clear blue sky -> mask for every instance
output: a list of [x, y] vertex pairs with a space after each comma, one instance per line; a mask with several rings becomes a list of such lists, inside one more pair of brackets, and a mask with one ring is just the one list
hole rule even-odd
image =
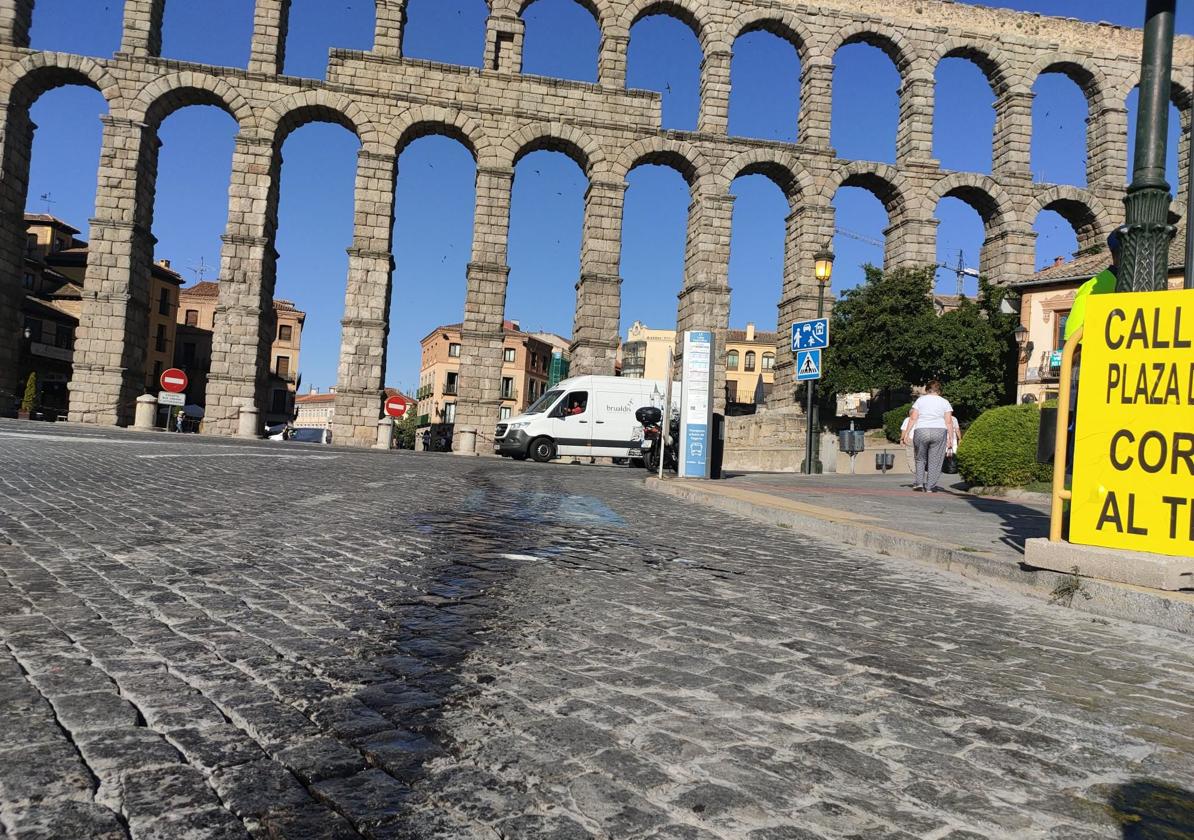
[[[438, 324], [461, 319], [472, 228], [474, 164], [468, 152], [454, 141], [429, 136], [408, 147], [399, 162], [389, 384], [411, 389], [418, 383], [419, 339]], [[356, 139], [341, 127], [311, 124], [292, 135], [284, 146], [278, 292], [309, 312], [301, 366], [305, 384], [326, 388], [335, 382], [352, 213]], [[570, 335], [586, 180], [563, 155], [544, 152], [528, 156], [517, 168], [513, 199], [507, 315], [524, 326]], [[193, 106], [164, 122], [154, 227], [158, 258], [168, 258], [193, 282], [203, 264], [215, 279], [227, 210], [227, 192], [235, 122], [217, 108]], [[670, 169], [647, 166], [632, 172], [626, 204], [623, 258], [623, 330], [636, 319], [658, 327], [674, 324], [682, 273], [688, 191], [681, 177]], [[103, 99], [94, 91], [71, 87], [50, 92], [37, 103], [29, 209], [54, 213], [86, 231], [93, 210]], [[774, 329], [781, 280], [786, 203], [778, 188], [759, 175], [737, 180], [731, 265], [732, 325]], [[843, 157], [892, 161], [898, 107], [896, 70], [879, 50], [855, 44], [837, 55], [832, 140]], [[736, 43], [732, 71], [731, 132], [771, 139], [794, 140], [799, 98], [799, 64], [793, 48], [775, 36], [755, 32]], [[665, 127], [695, 128], [700, 52], [692, 32], [673, 18], [652, 16], [635, 26], [629, 51], [629, 85], [663, 91]], [[976, 66], [950, 59], [938, 73], [936, 154], [948, 168], [989, 172], [994, 97]], [[240, 67], [247, 65], [252, 0], [169, 1], [165, 15], [164, 56]], [[595, 22], [574, 0], [538, 0], [528, 8], [524, 71], [583, 80], [595, 80], [598, 34]], [[1085, 101], [1077, 87], [1062, 76], [1045, 76], [1035, 87], [1033, 171], [1048, 181], [1084, 185]], [[374, 17], [370, 0], [294, 0], [286, 70], [293, 75], [323, 77], [330, 47], [369, 49]], [[476, 66], [482, 58], [485, 0], [410, 0], [406, 45], [408, 55]], [[121, 0], [37, 0], [33, 46], [106, 57], [119, 48]], [[988, 5], [1132, 25], [1142, 21], [1144, 3], [1119, 0], [1009, 0]], [[939, 260], [954, 264], [960, 250], [969, 266], [976, 266], [983, 228], [975, 211], [949, 198], [939, 205]], [[880, 240], [887, 218], [877, 199], [859, 189], [843, 189], [835, 199], [840, 227]], [[881, 248], [838, 235], [835, 292], [859, 283], [862, 263], [881, 261]], [[1039, 219], [1038, 265], [1074, 251], [1077, 242], [1066, 221], [1047, 211]], [[1194, 33], [1194, 5], [1180, 3], [1178, 31]], [[1171, 121], [1171, 181], [1175, 183], [1177, 124]], [[939, 289], [952, 291], [954, 275], [941, 272]]]

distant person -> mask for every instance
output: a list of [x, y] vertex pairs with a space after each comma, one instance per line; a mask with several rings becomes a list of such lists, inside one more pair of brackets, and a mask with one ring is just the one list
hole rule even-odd
[[[904, 445], [907, 465], [910, 473], [915, 474], [916, 470], [916, 462], [915, 451], [912, 434], [907, 434], [907, 443]], [[900, 438], [903, 442], [910, 423], [910, 416], [904, 419], [900, 428]]]
[[905, 446], [914, 441], [916, 459], [915, 476], [913, 490], [923, 492], [937, 492], [946, 453], [955, 445], [955, 424], [952, 405], [941, 394], [942, 387], [940, 381], [934, 380], [928, 384], [926, 394], [917, 399], [910, 413], [908, 426], [901, 439]]
[[184, 422], [184, 411], [179, 411], [176, 416], [175, 422], [176, 432], [181, 433], [183, 432]]

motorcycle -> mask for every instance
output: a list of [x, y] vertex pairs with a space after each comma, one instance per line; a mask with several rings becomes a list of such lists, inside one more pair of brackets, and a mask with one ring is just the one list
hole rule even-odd
[[661, 457], [665, 468], [673, 472], [678, 470], [676, 443], [679, 437], [679, 424], [678, 417], [670, 417], [668, 440], [664, 439], [662, 422], [663, 412], [659, 407], [647, 406], [636, 410], [635, 418], [643, 426], [643, 435], [640, 444], [644, 466], [649, 472], [658, 473]]

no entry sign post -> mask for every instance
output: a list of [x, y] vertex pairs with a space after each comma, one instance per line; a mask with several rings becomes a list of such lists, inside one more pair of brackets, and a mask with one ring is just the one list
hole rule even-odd
[[167, 421], [167, 429], [173, 419], [174, 409], [177, 408], [181, 411], [185, 405], [185, 398], [184, 393], [189, 385], [189, 380], [185, 372], [176, 368], [172, 368], [163, 372], [160, 377], [160, 385], [162, 389], [158, 396], [159, 405], [170, 406]]
[[407, 400], [400, 396], [391, 396], [384, 402], [384, 410], [386, 415], [395, 419], [402, 419], [408, 410], [409, 404]]

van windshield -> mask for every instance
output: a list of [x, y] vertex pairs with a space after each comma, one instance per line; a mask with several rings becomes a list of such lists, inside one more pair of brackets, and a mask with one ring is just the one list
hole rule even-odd
[[558, 400], [562, 393], [559, 389], [548, 391], [533, 404], [523, 412], [526, 415], [532, 415], [542, 413], [546, 411]]

